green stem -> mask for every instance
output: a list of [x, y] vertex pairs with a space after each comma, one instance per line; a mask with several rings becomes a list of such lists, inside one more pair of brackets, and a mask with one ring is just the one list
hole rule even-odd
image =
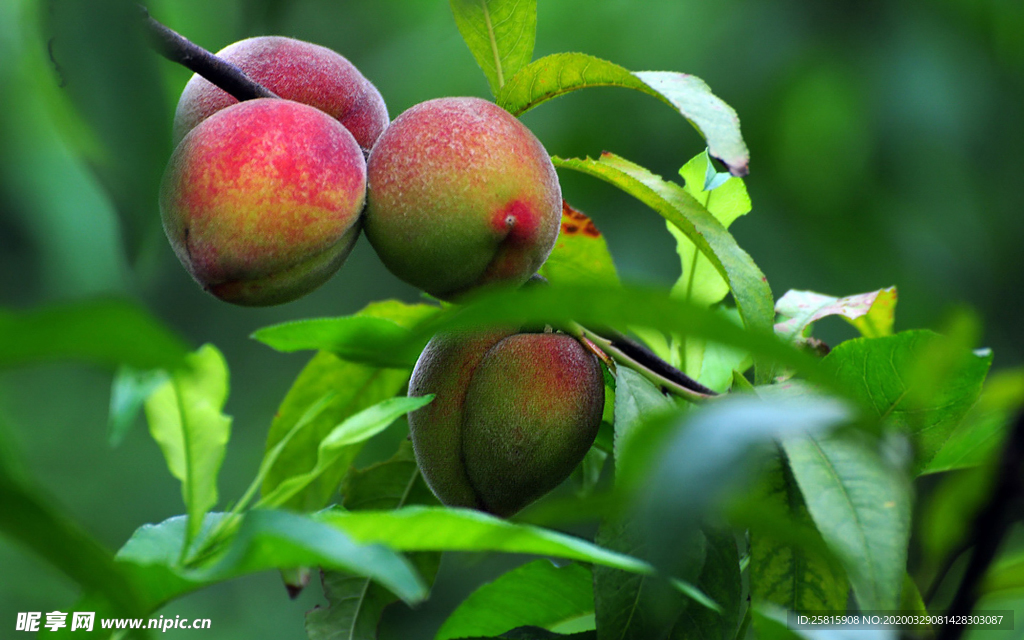
[[656, 372], [625, 353], [613, 344], [613, 342], [582, 326], [575, 324], [570, 331], [579, 337], [583, 337], [599, 347], [618, 364], [625, 366], [637, 372], [659, 387], [676, 396], [695, 403], [703, 403], [716, 396], [690, 389]]

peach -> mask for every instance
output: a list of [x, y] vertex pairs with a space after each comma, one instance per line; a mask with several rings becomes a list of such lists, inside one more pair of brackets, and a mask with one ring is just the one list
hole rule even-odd
[[[378, 90], [343, 56], [323, 46], [281, 36], [260, 36], [236, 42], [218, 52], [218, 56], [236, 65], [251, 78], [282, 98], [313, 106], [332, 116], [348, 128], [362, 148], [368, 151], [390, 122], [386, 106]], [[174, 120], [174, 142], [178, 142], [194, 127], [214, 113], [238, 101], [198, 75], [194, 75], [187, 84], [178, 103]]]
[[478, 98], [442, 98], [418, 104], [398, 116], [373, 147], [368, 162], [366, 234], [385, 266], [397, 277], [441, 299], [453, 299], [482, 286], [500, 283], [520, 285], [533, 275], [548, 256], [557, 237], [561, 216], [561, 192], [557, 176], [546, 150], [529, 129], [497, 105]]
[[282, 99], [257, 99], [230, 106], [202, 121], [185, 136], [172, 155], [161, 185], [160, 208], [164, 229], [178, 258], [198, 283], [218, 298], [241, 305], [272, 305], [293, 300], [322, 284], [342, 265], [360, 231], [360, 216], [365, 200], [365, 160], [352, 134], [335, 119], [312, 107]]
[[408, 415], [415, 455], [425, 480], [438, 498], [446, 505], [481, 509], [503, 517], [510, 516], [562, 483], [582, 460], [597, 436], [604, 404], [604, 378], [597, 358], [571, 336], [554, 333], [514, 333], [498, 329], [484, 332], [440, 334], [424, 348], [409, 384], [409, 396], [436, 393], [434, 402]]

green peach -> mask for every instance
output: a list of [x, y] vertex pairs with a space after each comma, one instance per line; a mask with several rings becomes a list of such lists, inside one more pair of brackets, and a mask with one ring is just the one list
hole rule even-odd
[[291, 301], [324, 283], [342, 264], [359, 234], [361, 213], [365, 199], [365, 158], [350, 132], [335, 119], [310, 106], [279, 99], [259, 99], [236, 104], [218, 112], [191, 129], [173, 153], [161, 184], [160, 209], [165, 232], [179, 260], [202, 287], [221, 299], [241, 305], [267, 305]]
[[410, 383], [409, 395], [437, 394], [433, 403], [410, 414], [409, 421], [416, 458], [428, 484], [443, 504], [481, 509], [503, 517], [510, 516], [562, 483], [586, 455], [598, 432], [604, 404], [603, 376], [597, 358], [568, 335], [549, 333], [515, 333], [495, 329], [489, 332], [445, 334], [435, 337], [420, 356]]
[[397, 277], [437, 297], [450, 300], [481, 286], [497, 283], [521, 284], [534, 274], [548, 256], [557, 237], [561, 218], [561, 192], [556, 172], [541, 142], [521, 123], [497, 105], [478, 98], [442, 98], [418, 104], [398, 116], [372, 148], [368, 163], [367, 237], [388, 269]]
[[[349, 129], [361, 147], [368, 151], [390, 122], [384, 101], [378, 90], [345, 58], [331, 49], [307, 42], [280, 36], [260, 36], [236, 42], [219, 51], [217, 55], [237, 66], [251, 78], [283, 98], [316, 107], [335, 118]], [[222, 109], [237, 103], [236, 99], [198, 75], [194, 75], [187, 84], [178, 103], [174, 120], [174, 139], [176, 143], [200, 122]]]

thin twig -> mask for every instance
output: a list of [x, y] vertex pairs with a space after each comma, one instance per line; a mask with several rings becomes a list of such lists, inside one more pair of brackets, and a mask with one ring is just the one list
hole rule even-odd
[[198, 74], [240, 101], [258, 98], [277, 98], [278, 96], [246, 75], [242, 70], [205, 49], [195, 44], [153, 18], [145, 7], [139, 6], [144, 24], [152, 46], [158, 53], [169, 60], [180, 64]]
[[1021, 493], [1024, 470], [1024, 411], [1018, 416], [1003, 450], [991, 496], [974, 521], [971, 538], [974, 548], [960, 584], [946, 613], [953, 622], [942, 625], [936, 640], [958, 640], [968, 626], [961, 621], [971, 613], [979, 598], [981, 584], [1004, 538], [1013, 522], [1012, 511]]
[[[616, 361], [636, 371], [656, 385], [672, 394], [692, 402], [701, 403], [713, 398], [719, 394], [705, 387], [669, 365], [652, 353], [641, 362], [621, 348], [623, 344], [621, 334], [616, 341], [601, 336], [591, 330], [581, 327], [584, 336]], [[648, 364], [661, 363], [676, 373], [671, 378], [661, 374]], [[681, 375], [685, 382], [676, 380]], [[634, 348], [639, 345], [629, 341]]]
[[712, 396], [719, 395], [715, 391], [701, 384], [684, 373], [663, 360], [647, 347], [639, 342], [613, 330], [603, 328], [600, 333], [608, 337], [614, 347], [659, 375], [685, 388], [704, 395]]

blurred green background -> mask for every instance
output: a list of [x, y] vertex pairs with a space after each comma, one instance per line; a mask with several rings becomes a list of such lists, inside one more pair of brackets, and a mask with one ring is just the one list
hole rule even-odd
[[[580, 50], [638, 70], [674, 70], [697, 74], [738, 111], [752, 158], [747, 184], [755, 209], [731, 228], [768, 277], [777, 298], [792, 287], [842, 295], [898, 286], [897, 329], [940, 326], [947, 310], [962, 303], [976, 310], [985, 323], [980, 343], [994, 348], [996, 369], [1021, 363], [1024, 351], [1017, 324], [1024, 305], [1024, 200], [1018, 180], [1024, 170], [1024, 4], [1013, 0], [776, 1], [624, 0], [539, 0], [536, 56]], [[189, 73], [143, 50], [104, 2], [5, 0], [0, 3], [0, 306], [19, 308], [106, 294], [135, 297], [195, 345], [211, 341], [223, 350], [232, 369], [233, 439], [219, 484], [223, 501], [239, 495], [257, 468], [270, 418], [308, 354], [280, 355], [246, 337], [257, 327], [299, 317], [347, 314], [378, 298], [418, 296], [385, 271], [364, 240], [329, 284], [300, 301], [269, 309], [234, 308], [203, 293], [178, 264], [160, 230], [155, 188], [169, 152], [171, 113]], [[51, 495], [112, 549], [120, 546], [137, 526], [180, 513], [180, 491], [141, 423], [117, 449], [105, 441], [110, 373], [78, 366], [50, 365], [0, 372], [0, 440]], [[446, 95], [488, 96], [485, 79], [460, 38], [445, 0], [224, 0], [151, 0], [153, 15], [212, 51], [246, 36], [275, 33], [317, 42], [345, 54], [381, 90], [393, 117], [419, 101]], [[523, 117], [552, 154], [569, 157], [612, 151], [668, 177], [703, 147], [699, 136], [676, 113], [651, 98], [619, 89], [590, 89], [548, 103]], [[625, 279], [669, 286], [679, 274], [673, 242], [660, 217], [603, 183], [567, 172], [561, 176], [565, 198], [596, 220]], [[203, 591], [167, 606], [163, 615], [212, 618], [216, 638], [303, 638], [302, 613], [320, 600], [316, 586], [290, 602], [277, 576], [268, 574]], [[49, 611], [71, 605], [75, 588], [52, 570], [0, 537], [0, 628], [13, 623], [17, 611]], [[464, 593], [516, 560], [457, 556], [446, 559], [433, 600], [412, 616], [390, 615], [383, 626], [389, 637], [428, 638]], [[825, 340], [850, 337], [825, 322]]]

